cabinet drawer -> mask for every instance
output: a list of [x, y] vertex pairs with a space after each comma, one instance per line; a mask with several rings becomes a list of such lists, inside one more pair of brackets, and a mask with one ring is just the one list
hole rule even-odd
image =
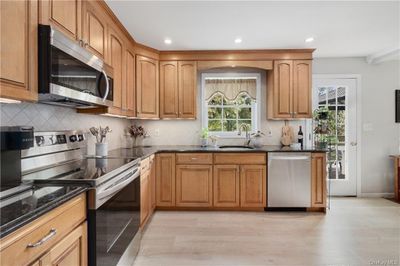
[[[85, 194], [81, 194], [81, 195], [71, 200], [41, 217], [29, 224], [19, 229], [15, 232], [1, 240], [0, 245], [0, 256], [2, 259], [2, 265], [25, 265], [35, 260], [36, 259], [52, 247], [65, 236], [80, 224], [86, 220], [86, 199]], [[28, 247], [29, 244], [39, 243], [41, 239], [43, 244], [38, 244], [34, 247]]]
[[214, 156], [214, 164], [266, 164], [266, 153], [215, 153]]
[[176, 156], [176, 164], [212, 164], [212, 154], [210, 153], [177, 153]]

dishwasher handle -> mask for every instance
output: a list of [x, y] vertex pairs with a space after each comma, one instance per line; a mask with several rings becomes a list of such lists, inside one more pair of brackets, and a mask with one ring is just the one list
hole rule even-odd
[[311, 159], [310, 156], [274, 156], [269, 158], [271, 159], [269, 160], [309, 160]]

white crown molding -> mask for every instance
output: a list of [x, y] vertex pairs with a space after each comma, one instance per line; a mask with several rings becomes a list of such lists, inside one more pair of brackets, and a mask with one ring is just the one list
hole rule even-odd
[[378, 64], [386, 61], [399, 60], [400, 60], [400, 48], [395, 48], [391, 49], [387, 49], [387, 50], [372, 54], [366, 57], [366, 60], [368, 64]]

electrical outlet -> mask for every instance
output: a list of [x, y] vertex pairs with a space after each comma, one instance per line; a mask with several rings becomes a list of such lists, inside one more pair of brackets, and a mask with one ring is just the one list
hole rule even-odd
[[155, 129], [154, 133], [155, 137], [158, 137], [160, 133], [159, 129], [157, 129], [159, 128]]
[[272, 131], [271, 129], [267, 129], [266, 137], [267, 136], [268, 137], [272, 137], [273, 136]]

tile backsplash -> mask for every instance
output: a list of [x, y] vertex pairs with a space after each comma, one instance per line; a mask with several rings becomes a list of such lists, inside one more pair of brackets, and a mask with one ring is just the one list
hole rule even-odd
[[[67, 130], [74, 130], [72, 129], [83, 130], [88, 133], [90, 127], [95, 126], [109, 126], [112, 130], [108, 137], [107, 141], [110, 149], [122, 147], [129, 145], [129, 137], [126, 136], [125, 130], [132, 123], [128, 120], [118, 118], [96, 115], [78, 114], [74, 108], [71, 108], [33, 103], [23, 103], [19, 104], [0, 104], [0, 126], [14, 126], [18, 125], [33, 126], [36, 131]], [[88, 147], [88, 153], [94, 153], [94, 138], [89, 134], [87, 134], [89, 142]]]

